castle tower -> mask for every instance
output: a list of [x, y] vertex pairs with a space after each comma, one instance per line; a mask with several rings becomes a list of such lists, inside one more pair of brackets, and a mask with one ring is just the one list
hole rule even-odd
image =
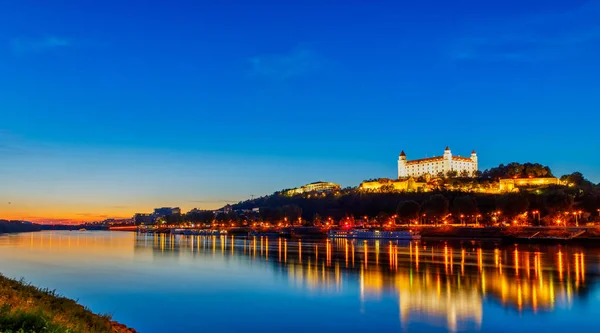
[[447, 146], [445, 149], [443, 156], [443, 172], [445, 176], [449, 170], [450, 172], [453, 168], [452, 167], [452, 154], [450, 148]]
[[404, 151], [403, 150], [400, 154], [398, 161], [398, 178], [403, 178], [408, 176], [407, 163], [407, 159], [406, 155]]
[[471, 154], [471, 159], [473, 162], [473, 166], [474, 166], [473, 170], [476, 171], [478, 171], [478, 158], [475, 150], [473, 150]]

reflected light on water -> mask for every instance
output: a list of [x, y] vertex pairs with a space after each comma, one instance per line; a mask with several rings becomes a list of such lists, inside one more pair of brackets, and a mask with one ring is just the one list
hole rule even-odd
[[575, 247], [503, 246], [497, 245], [486, 246], [478, 243], [452, 243], [351, 240], [344, 239], [295, 241], [282, 238], [255, 237], [237, 238], [230, 236], [200, 236], [133, 234], [113, 238], [104, 236], [95, 237], [90, 233], [83, 235], [76, 233], [34, 233], [18, 237], [1, 238], [11, 246], [54, 252], [58, 255], [90, 255], [100, 251], [129, 256], [148, 252], [157, 257], [175, 254], [215, 260], [222, 258], [252, 262], [264, 262], [285, 276], [290, 286], [307, 291], [333, 293], [354, 293], [363, 313], [368, 312], [371, 302], [392, 296], [398, 306], [400, 322], [404, 328], [411, 323], [434, 323], [453, 332], [482, 327], [485, 302], [491, 301], [521, 313], [528, 311], [534, 313], [553, 311], [559, 305], [570, 307], [579, 294], [586, 292], [598, 271], [598, 265], [585, 260], [599, 256]]
[[[449, 328], [454, 329], [463, 316], [480, 324], [482, 297], [488, 294], [506, 306], [514, 307], [518, 311], [529, 309], [535, 311], [542, 309], [551, 310], [555, 304], [555, 290], [559, 291], [558, 297], [568, 302], [573, 296], [573, 292], [585, 285], [585, 261], [583, 252], [572, 253], [572, 262], [566, 263], [561, 249], [555, 253], [556, 262], [544, 259], [550, 257], [539, 252], [520, 250], [516, 247], [511, 250], [512, 263], [504, 263], [502, 259], [509, 250], [460, 247], [460, 274], [453, 275], [454, 257], [454, 248], [447, 244], [439, 245], [414, 242], [403, 244], [392, 242], [377, 241], [336, 239], [319, 242], [295, 242], [295, 251], [289, 252], [288, 240], [282, 238], [271, 240], [277, 242], [277, 262], [288, 267], [290, 280], [298, 287], [340, 290], [346, 281], [354, 274], [358, 275], [360, 299], [377, 298], [390, 289], [396, 289], [404, 321], [411, 312], [426, 312], [430, 315], [444, 313]], [[238, 250], [245, 254], [246, 240], [223, 237], [217, 238], [195, 236], [212, 243], [213, 253], [218, 242], [223, 250], [227, 244], [231, 251], [221, 251], [222, 256], [233, 256]], [[269, 260], [269, 241], [268, 237], [255, 237], [251, 240], [253, 248], [252, 255], [253, 260]], [[174, 236], [138, 236], [158, 239], [161, 252], [175, 245]], [[566, 264], [574, 270], [574, 279], [564, 280], [563, 275]], [[362, 263], [357, 273], [353, 269], [358, 247], [358, 261]], [[513, 274], [505, 275], [502, 268], [507, 265], [513, 266]], [[194, 242], [178, 242], [179, 246], [194, 248]], [[427, 250], [427, 261], [421, 258], [420, 247]], [[136, 246], [149, 246], [149, 242], [137, 240]], [[35, 246], [31, 237], [28, 246]], [[374, 262], [370, 264], [369, 257], [374, 257]], [[325, 253], [324, 257], [319, 256], [320, 251]]]

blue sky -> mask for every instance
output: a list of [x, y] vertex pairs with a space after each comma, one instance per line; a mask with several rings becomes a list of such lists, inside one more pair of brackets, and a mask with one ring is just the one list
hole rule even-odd
[[599, 130], [600, 120], [600, 1], [386, 1], [170, 1], [63, 1], [59, 2], [6, 0], [0, 4], [0, 198], [9, 214], [35, 218], [48, 213], [30, 214], [40, 206], [53, 207], [52, 219], [68, 216], [130, 215], [133, 211], [161, 205], [209, 208], [317, 180], [329, 180], [351, 187], [370, 177], [395, 177], [397, 153], [405, 149], [409, 159], [441, 154], [447, 144], [455, 154], [467, 155], [473, 148], [478, 152], [481, 169], [512, 161], [548, 163], [558, 175], [579, 170], [594, 182], [600, 181]]

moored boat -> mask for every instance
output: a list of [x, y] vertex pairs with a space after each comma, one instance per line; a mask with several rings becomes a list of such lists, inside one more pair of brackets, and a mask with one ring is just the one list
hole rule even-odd
[[421, 235], [417, 232], [409, 231], [381, 231], [377, 230], [357, 229], [353, 229], [349, 230], [330, 230], [327, 235], [331, 238], [340, 238], [363, 239], [386, 239], [409, 240], [417, 240], [421, 239]]

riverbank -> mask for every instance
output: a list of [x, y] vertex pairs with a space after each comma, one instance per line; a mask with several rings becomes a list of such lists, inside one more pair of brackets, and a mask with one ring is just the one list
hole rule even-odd
[[41, 226], [37, 224], [29, 223], [25, 223], [20, 221], [16, 221], [0, 220], [0, 234], [6, 233], [29, 232], [33, 232], [42, 230]]
[[59, 295], [54, 291], [43, 289], [0, 275], [0, 332], [5, 333], [62, 333], [66, 332], [73, 333], [136, 333], [136, 331], [116, 322], [112, 321], [110, 315], [98, 315], [93, 313], [88, 309], [72, 300]]
[[[513, 243], [562, 243], [566, 242], [583, 243], [595, 245], [600, 245], [600, 228], [596, 226], [589, 226], [581, 227], [571, 226], [567, 227], [535, 226], [469, 226], [447, 225], [434, 226], [430, 225], [424, 226], [387, 226], [371, 229], [376, 230], [399, 231], [418, 231], [423, 240], [445, 240], [449, 241], [456, 240], [499, 241]], [[305, 239], [325, 239], [330, 229], [321, 227], [300, 227], [266, 228], [256, 228], [244, 227], [217, 229], [196, 229], [172, 228], [166, 227], [154, 229], [140, 229], [139, 232], [146, 233], [196, 235], [226, 235], [241, 237], [257, 236], [294, 238]]]
[[[385, 230], [402, 231], [418, 231], [424, 240], [445, 240], [449, 241], [456, 240], [502, 241], [504, 242], [525, 243], [537, 242], [546, 243], [579, 242], [589, 244], [595, 244], [600, 245], [600, 229], [597, 227], [549, 227], [513, 226], [493, 227], [457, 226], [444, 225], [440, 226], [398, 226], [391, 228], [385, 228]], [[290, 228], [285, 235], [301, 238], [327, 237], [327, 229], [318, 230], [317, 228], [308, 228]]]
[[507, 242], [525, 243], [536, 242], [550, 243], [573, 242], [579, 242], [591, 244], [600, 244], [600, 230], [595, 227], [537, 227], [521, 226], [499, 227], [468, 227], [446, 226], [441, 226], [437, 227], [431, 227], [411, 228], [418, 230], [424, 239], [449, 240], [495, 240]]

